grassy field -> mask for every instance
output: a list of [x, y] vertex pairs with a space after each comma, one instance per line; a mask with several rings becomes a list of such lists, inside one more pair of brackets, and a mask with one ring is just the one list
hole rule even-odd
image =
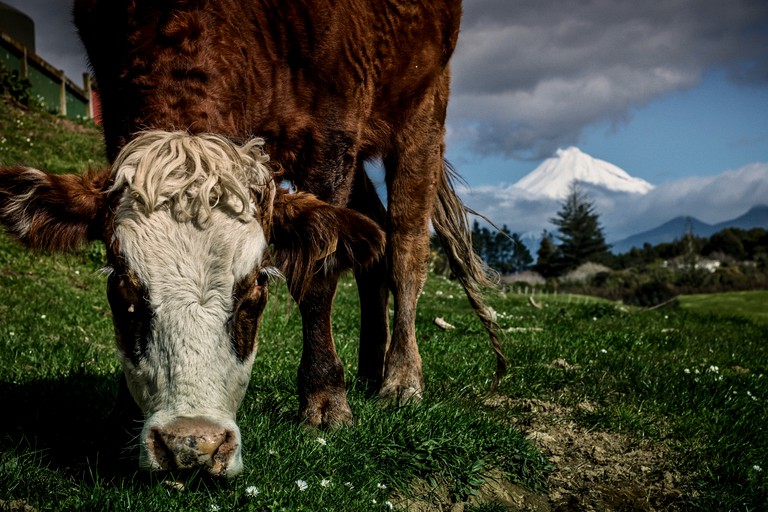
[[[296, 372], [301, 348], [301, 321], [282, 284], [274, 288], [260, 331], [260, 345], [251, 383], [237, 420], [243, 433], [245, 472], [231, 483], [192, 478], [182, 491], [165, 483], [162, 478], [138, 471], [134, 450], [120, 448], [108, 418], [119, 377], [102, 266], [103, 250], [98, 244], [69, 256], [32, 254], [0, 234], [0, 510], [199, 510], [463, 510], [468, 511], [549, 510], [766, 510], [768, 490], [768, 325], [747, 315], [743, 306], [720, 300], [716, 316], [689, 308], [689, 298], [683, 298], [681, 308], [647, 311], [630, 310], [612, 303], [564, 296], [538, 298], [542, 309], [530, 307], [526, 296], [490, 292], [489, 303], [497, 310], [511, 369], [494, 395], [487, 392], [495, 363], [487, 339], [455, 282], [431, 276], [421, 299], [417, 328], [428, 390], [421, 403], [397, 407], [369, 398], [350, 385], [349, 399], [357, 420], [353, 426], [333, 431], [309, 431], [297, 424]], [[345, 278], [339, 288], [334, 317], [335, 336], [350, 384], [354, 384], [358, 322], [357, 299], [352, 279]], [[84, 161], [99, 162], [98, 145], [90, 145], [95, 133], [82, 128], [76, 158], [59, 161], [46, 151], [15, 154], [30, 164], [80, 170]], [[763, 292], [745, 301], [757, 313], [768, 310], [768, 297]], [[440, 316], [457, 328], [444, 332], [432, 322]], [[45, 128], [31, 129], [42, 141]]]
[[720, 316], [726, 316], [747, 318], [760, 323], [768, 324], [768, 291], [745, 291], [716, 294], [701, 294], [684, 296], [679, 298], [681, 307], [686, 310], [699, 313]]

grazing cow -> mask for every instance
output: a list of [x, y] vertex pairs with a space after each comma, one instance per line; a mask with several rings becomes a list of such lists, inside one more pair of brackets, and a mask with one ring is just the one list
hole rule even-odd
[[[459, 31], [461, 0], [75, 0], [74, 20], [90, 61], [102, 99], [104, 136], [110, 168], [81, 175], [51, 175], [32, 168], [8, 167], [0, 169], [0, 221], [22, 242], [33, 248], [65, 251], [95, 238], [106, 243], [109, 275], [107, 293], [114, 320], [118, 351], [128, 389], [144, 415], [139, 464], [154, 470], [206, 469], [212, 475], [231, 476], [242, 470], [241, 440], [235, 417], [249, 380], [256, 349], [256, 333], [266, 301], [269, 277], [283, 273], [303, 320], [303, 351], [298, 371], [299, 419], [310, 426], [330, 426], [349, 422], [353, 416], [346, 401], [344, 375], [331, 334], [331, 308], [340, 271], [354, 269], [361, 303], [359, 377], [372, 391], [401, 400], [420, 396], [424, 387], [414, 325], [417, 300], [426, 278], [430, 219], [446, 250], [452, 268], [489, 333], [498, 360], [495, 383], [505, 368], [491, 314], [483, 305], [480, 290], [487, 278], [471, 248], [465, 210], [453, 189], [451, 171], [444, 163], [444, 125], [449, 89], [448, 65]], [[363, 162], [380, 157], [386, 170], [387, 208], [383, 206], [365, 171]], [[391, 291], [395, 307], [390, 329], [389, 300]], [[295, 194], [280, 187], [287, 180], [295, 186]]]

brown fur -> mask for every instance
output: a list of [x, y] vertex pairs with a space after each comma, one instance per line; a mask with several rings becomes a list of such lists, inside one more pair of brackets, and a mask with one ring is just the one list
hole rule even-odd
[[104, 212], [101, 192], [109, 173], [92, 171], [82, 175], [56, 175], [46, 174], [37, 170], [23, 167], [0, 167], [0, 222], [7, 226], [9, 231], [31, 248], [42, 250], [73, 250], [89, 240], [98, 239], [102, 236]]
[[256, 334], [259, 326], [262, 314], [267, 302], [268, 296], [267, 276], [261, 271], [257, 269], [235, 286], [234, 295], [236, 303], [230, 323], [230, 333], [232, 337], [235, 353], [240, 361], [245, 361], [256, 348], [257, 344]]

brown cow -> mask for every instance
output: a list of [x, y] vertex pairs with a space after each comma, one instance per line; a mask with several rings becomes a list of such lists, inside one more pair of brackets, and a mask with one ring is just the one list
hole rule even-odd
[[[304, 345], [298, 372], [299, 418], [308, 425], [328, 426], [351, 421], [342, 367], [331, 334], [331, 308], [340, 271], [354, 269], [362, 305], [358, 377], [381, 396], [407, 399], [422, 394], [423, 381], [414, 325], [417, 301], [426, 277], [430, 218], [445, 247], [452, 267], [489, 332], [497, 355], [497, 378], [505, 368], [490, 314], [482, 304], [479, 288], [487, 279], [471, 248], [464, 209], [452, 188], [450, 170], [443, 164], [443, 135], [449, 89], [448, 63], [459, 32], [460, 0], [75, 0], [74, 16], [101, 93], [106, 150], [112, 168], [80, 176], [57, 176], [21, 167], [0, 169], [0, 219], [24, 244], [41, 249], [71, 249], [91, 238], [105, 241], [108, 258], [108, 296], [113, 314], [119, 356], [131, 395], [144, 412], [140, 464], [158, 470], [204, 467], [213, 475], [233, 476], [242, 469], [241, 442], [235, 416], [246, 389], [255, 354], [257, 325], [266, 301], [269, 276], [283, 273], [302, 314]], [[364, 162], [380, 157], [385, 167], [388, 203], [385, 210], [364, 169]], [[390, 336], [388, 305], [390, 291], [395, 302]], [[286, 179], [296, 187], [293, 195], [279, 186]]]

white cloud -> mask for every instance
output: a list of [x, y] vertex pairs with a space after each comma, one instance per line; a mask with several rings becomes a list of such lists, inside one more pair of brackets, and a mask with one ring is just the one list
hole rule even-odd
[[[608, 193], [584, 186], [594, 203], [608, 240], [618, 240], [653, 228], [673, 218], [681, 216], [692, 216], [711, 224], [722, 222], [739, 216], [755, 205], [768, 203], [768, 163], [754, 163], [735, 170], [730, 170], [714, 176], [686, 178], [658, 185], [649, 194], [639, 195]], [[523, 191], [513, 186], [500, 187], [480, 186], [469, 189], [465, 187], [458, 191], [468, 205], [500, 226], [506, 224], [511, 231], [523, 234], [539, 235], [544, 228], [551, 231], [555, 228], [549, 221], [561, 207], [557, 200], [533, 200]]]

